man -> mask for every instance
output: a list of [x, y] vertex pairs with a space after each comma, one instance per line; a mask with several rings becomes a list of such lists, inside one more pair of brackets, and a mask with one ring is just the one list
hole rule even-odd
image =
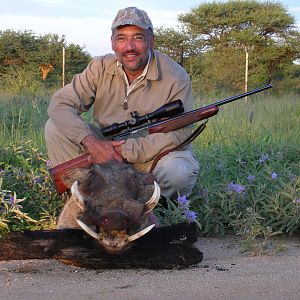
[[[183, 128], [172, 132], [151, 134], [145, 137], [133, 138], [120, 141], [112, 141], [105, 138], [101, 133], [100, 129], [85, 122], [81, 115], [93, 107], [93, 117], [96, 124], [101, 128], [116, 123], [120, 123], [131, 118], [130, 112], [135, 111], [142, 115], [150, 112], [169, 102], [179, 99], [183, 101], [185, 111], [192, 110], [192, 93], [190, 80], [184, 69], [168, 57], [153, 49], [154, 45], [153, 25], [146, 12], [135, 7], [129, 7], [119, 11], [112, 24], [111, 44], [115, 55], [109, 54], [94, 58], [83, 72], [75, 76], [70, 84], [59, 90], [53, 95], [48, 109], [49, 119], [46, 124], [45, 131], [45, 137], [50, 159], [54, 166], [88, 152], [91, 156], [94, 163], [102, 163], [110, 160], [125, 161], [134, 165], [138, 170], [149, 172], [154, 159], [162, 152], [180, 145], [191, 133], [191, 127]], [[169, 198], [176, 197], [178, 192], [182, 195], [190, 194], [196, 181], [199, 167], [189, 145], [162, 157], [154, 168], [153, 173], [160, 186], [162, 195]]]

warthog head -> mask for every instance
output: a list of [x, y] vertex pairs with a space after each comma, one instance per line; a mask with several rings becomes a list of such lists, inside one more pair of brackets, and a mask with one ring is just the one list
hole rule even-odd
[[[139, 172], [130, 165], [111, 161], [107, 163], [93, 165], [88, 168], [77, 169], [68, 175], [72, 194], [71, 201], [76, 204], [79, 209], [73, 217], [81, 228], [94, 238], [99, 241], [100, 245], [109, 253], [118, 253], [127, 248], [131, 242], [142, 236], [151, 230], [155, 225], [151, 216], [152, 212], [160, 197], [160, 188], [151, 175]], [[60, 217], [61, 223], [65, 223], [64, 217]], [[64, 216], [68, 215], [65, 211]], [[68, 226], [59, 226], [62, 227], [70, 227]]]

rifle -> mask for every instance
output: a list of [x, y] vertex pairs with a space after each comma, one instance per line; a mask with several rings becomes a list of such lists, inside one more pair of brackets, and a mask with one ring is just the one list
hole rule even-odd
[[[187, 112], [183, 112], [183, 105], [180, 99], [163, 106], [151, 113], [140, 117], [136, 112], [132, 112], [131, 114], [133, 118], [122, 123], [115, 123], [102, 129], [103, 136], [111, 136], [111, 140], [119, 140], [144, 136], [155, 133], [163, 132], [164, 133], [176, 130], [211, 117], [217, 114], [219, 110], [219, 106], [221, 106], [256, 93], [263, 91], [272, 87], [272, 85], [267, 85], [244, 93], [221, 100], [209, 105]], [[151, 122], [154, 119], [160, 119], [157, 121]], [[148, 123], [143, 125], [139, 126], [142, 123]]]
[[[209, 118], [217, 114], [220, 106], [224, 105], [237, 100], [254, 94], [263, 91], [272, 87], [272, 85], [268, 85], [234, 96], [227, 98], [197, 109], [188, 112], [184, 112], [182, 101], [178, 100], [174, 101], [162, 106], [153, 112], [141, 116], [135, 111], [131, 113], [132, 119], [126, 121], [121, 123], [115, 123], [109, 126], [102, 128], [102, 132], [104, 136], [108, 137], [112, 140], [120, 140], [145, 136], [155, 133], [164, 133], [176, 130]], [[67, 190], [63, 177], [66, 171], [78, 167], [86, 167], [92, 164], [91, 155], [87, 153], [50, 169], [49, 170], [57, 191], [61, 194]], [[196, 136], [202, 131], [201, 130]]]

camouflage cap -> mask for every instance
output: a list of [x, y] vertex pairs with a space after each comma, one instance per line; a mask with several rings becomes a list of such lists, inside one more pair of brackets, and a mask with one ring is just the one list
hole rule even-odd
[[127, 8], [119, 10], [116, 17], [115, 18], [112, 23], [111, 29], [113, 30], [120, 26], [127, 25], [134, 25], [147, 30], [147, 29], [151, 28], [153, 31], [153, 26], [151, 21], [146, 12], [135, 7], [127, 7]]

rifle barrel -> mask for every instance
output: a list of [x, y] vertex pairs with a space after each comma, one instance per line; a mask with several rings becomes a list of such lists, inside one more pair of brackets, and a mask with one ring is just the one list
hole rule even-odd
[[241, 94], [227, 98], [223, 100], [218, 101], [212, 104], [210, 104], [204, 107], [202, 107], [202, 109], [208, 107], [215, 105], [213, 106], [219, 106], [232, 102], [241, 98], [246, 97], [251, 95], [262, 91], [267, 89], [272, 88], [272, 85], [270, 84], [259, 88], [257, 88]]

